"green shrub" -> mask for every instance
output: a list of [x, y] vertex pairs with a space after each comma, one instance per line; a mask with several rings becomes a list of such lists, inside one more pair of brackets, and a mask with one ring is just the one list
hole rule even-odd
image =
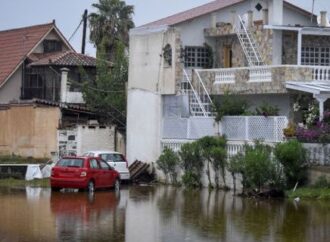
[[236, 116], [246, 114], [247, 111], [249, 106], [247, 101], [238, 96], [227, 93], [225, 93], [225, 95], [219, 100], [215, 99], [214, 102], [214, 109], [216, 113], [216, 115], [215, 119], [217, 122], [221, 120], [223, 116], [228, 115]]
[[284, 171], [287, 181], [287, 187], [293, 187], [297, 182], [302, 183], [306, 180], [307, 175], [306, 174], [306, 151], [303, 147], [301, 143], [296, 140], [290, 140], [283, 143], [278, 144], [275, 148], [275, 156], [283, 166]]
[[207, 136], [202, 138], [197, 141], [201, 150], [201, 156], [203, 160], [207, 162], [207, 174], [209, 183], [209, 187], [213, 186], [211, 181], [210, 174], [210, 166], [211, 164], [213, 168], [215, 173], [215, 183], [218, 188], [219, 186], [219, 172], [220, 172], [225, 185], [225, 179], [226, 157], [227, 157], [226, 150], [226, 139], [223, 137], [215, 137]]
[[199, 187], [201, 184], [201, 179], [204, 163], [203, 165], [203, 161], [201, 153], [201, 149], [197, 141], [192, 143], [187, 143], [183, 145], [182, 146], [180, 151], [179, 152], [180, 160], [180, 164], [184, 172], [184, 174], [182, 178], [182, 183], [187, 187]]
[[313, 187], [318, 188], [330, 188], [330, 183], [327, 179], [326, 176], [323, 175], [319, 177], [314, 184]]
[[169, 175], [172, 183], [176, 184], [177, 182], [177, 167], [179, 163], [179, 158], [177, 154], [172, 150], [166, 147], [165, 148], [159, 158], [156, 162], [158, 169], [160, 169], [164, 174], [166, 178], [167, 181]]
[[279, 108], [275, 105], [275, 106], [269, 104], [265, 102], [264, 102], [257, 108], [256, 109], [256, 113], [257, 115], [270, 116], [278, 116], [279, 112]]

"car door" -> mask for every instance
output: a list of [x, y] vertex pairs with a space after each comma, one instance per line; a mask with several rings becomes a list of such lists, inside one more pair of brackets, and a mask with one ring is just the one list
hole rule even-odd
[[108, 164], [108, 163], [103, 160], [99, 160], [99, 163], [102, 170], [102, 178], [103, 186], [105, 187], [109, 187], [113, 186], [115, 177], [114, 178], [114, 173], [113, 168], [111, 168]]
[[90, 177], [94, 179], [95, 181], [95, 187], [101, 187], [103, 186], [102, 181], [102, 174], [101, 176], [102, 171], [98, 162], [97, 159], [93, 158], [90, 158], [89, 160], [90, 168], [90, 172], [89, 170], [90, 176]]

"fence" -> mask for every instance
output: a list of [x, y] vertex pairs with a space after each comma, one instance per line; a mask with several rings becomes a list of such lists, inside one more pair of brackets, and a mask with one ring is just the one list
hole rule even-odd
[[259, 139], [268, 142], [280, 142], [284, 140], [283, 129], [287, 127], [288, 121], [285, 116], [274, 116], [270, 117], [258, 116], [226, 116], [222, 118], [219, 126], [220, 134], [226, 135], [227, 139], [233, 141], [251, 141]]

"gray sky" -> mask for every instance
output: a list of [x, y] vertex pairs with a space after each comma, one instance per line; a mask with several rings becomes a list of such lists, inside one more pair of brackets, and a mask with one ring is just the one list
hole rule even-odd
[[[57, 25], [64, 35], [69, 38], [79, 24], [83, 11], [87, 8], [89, 12], [93, 11], [91, 4], [99, 0], [0, 0], [0, 30], [15, 28], [32, 25], [47, 23], [55, 19]], [[210, 2], [212, 0], [126, 0], [127, 4], [135, 6], [135, 12], [134, 19], [136, 26], [138, 26], [167, 16], [185, 10]], [[323, 9], [330, 11], [330, 0], [315, 0], [315, 11], [316, 13]], [[289, 0], [289, 1], [306, 9], [311, 11], [312, 5], [312, 0]], [[81, 28], [70, 42], [78, 52], [81, 48]], [[95, 55], [95, 51], [92, 45], [88, 43], [86, 53], [91, 55]]]

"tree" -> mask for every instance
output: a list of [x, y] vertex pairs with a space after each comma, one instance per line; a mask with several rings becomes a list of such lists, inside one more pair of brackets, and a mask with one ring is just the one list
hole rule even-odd
[[116, 61], [116, 59], [114, 58], [116, 42], [118, 41], [122, 42], [124, 46], [128, 47], [129, 39], [129, 30], [135, 26], [131, 16], [134, 14], [134, 6], [130, 5], [126, 5], [125, 1], [117, 0], [99, 0], [99, 3], [92, 4], [93, 7], [97, 9], [97, 13], [92, 13], [89, 15], [90, 35], [90, 40], [97, 47], [98, 51], [101, 43], [104, 42], [105, 46], [105, 50], [107, 54], [107, 59], [111, 61]]
[[105, 113], [117, 116], [116, 118], [125, 124], [126, 95], [125, 92], [128, 75], [128, 62], [126, 57], [124, 44], [119, 41], [116, 41], [115, 46], [115, 51], [114, 56], [117, 62], [111, 63], [105, 59], [105, 52], [103, 42], [101, 43], [100, 48], [97, 54], [96, 75], [96, 79], [92, 81], [83, 70], [81, 71], [85, 80], [83, 86], [83, 96], [88, 107], [95, 110], [100, 110]]
[[167, 181], [169, 175], [172, 183], [176, 184], [177, 182], [177, 167], [179, 163], [179, 158], [177, 154], [172, 150], [166, 147], [165, 148], [159, 158], [156, 162], [157, 166], [164, 174], [166, 178]]

